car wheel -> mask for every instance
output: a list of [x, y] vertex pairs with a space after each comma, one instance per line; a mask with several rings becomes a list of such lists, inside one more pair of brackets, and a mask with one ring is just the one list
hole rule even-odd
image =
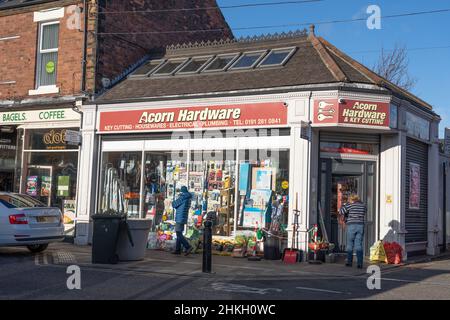
[[48, 248], [48, 244], [41, 244], [37, 245], [31, 245], [27, 246], [28, 250], [32, 252], [33, 253], [38, 253], [43, 251]]

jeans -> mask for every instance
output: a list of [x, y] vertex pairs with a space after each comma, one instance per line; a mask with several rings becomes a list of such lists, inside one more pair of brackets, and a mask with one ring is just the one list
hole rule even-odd
[[347, 263], [352, 265], [353, 259], [353, 250], [355, 249], [357, 257], [358, 266], [363, 266], [363, 250], [364, 228], [364, 224], [348, 224], [347, 227], [347, 247], [346, 245], [347, 253]]
[[176, 247], [175, 251], [177, 252], [181, 252], [181, 246], [182, 244], [186, 251], [188, 249], [191, 247], [189, 243], [186, 239], [183, 234], [184, 228], [184, 224], [176, 223], [175, 229], [177, 238], [176, 241]]

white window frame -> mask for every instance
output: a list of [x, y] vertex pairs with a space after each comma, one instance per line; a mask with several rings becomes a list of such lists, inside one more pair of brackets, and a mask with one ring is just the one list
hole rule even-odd
[[[237, 60], [233, 63], [229, 69], [230, 71], [241, 70], [247, 70], [252, 69], [266, 56], [269, 51], [270, 50], [254, 50], [256, 51], [251, 51], [243, 52]], [[257, 55], [255, 54], [259, 54], [259, 56], [251, 66], [240, 67], [236, 67], [236, 66], [245, 56], [252, 55]]]
[[[214, 57], [213, 58], [203, 69], [201, 72], [203, 73], [207, 73], [222, 72], [227, 70], [241, 55], [241, 53], [235, 52], [237, 53], [220, 54]], [[229, 62], [224, 68], [220, 69], [206, 70], [218, 59], [223, 57], [232, 57], [232, 58]]]
[[[41, 78], [42, 58], [42, 54], [49, 53], [59, 53], [59, 47], [51, 49], [42, 49], [43, 41], [43, 27], [50, 25], [60, 25], [60, 21], [51, 21], [49, 22], [44, 22], [40, 23], [39, 28], [38, 50], [36, 60], [36, 90], [30, 90], [29, 95], [37, 94], [56, 93], [60, 91], [56, 86], [56, 79], [55, 80], [55, 84], [51, 85], [46, 85], [44, 86], [40, 85]], [[58, 34], [58, 38], [60, 29], [59, 27]], [[58, 40], [58, 46], [59, 44], [59, 38]], [[57, 65], [56, 67], [56, 73], [57, 71]], [[56, 65], [58, 62], [56, 60]], [[59, 54], [58, 59], [59, 61]], [[56, 74], [55, 77], [56, 78]]]
[[[258, 63], [257, 68], [270, 68], [284, 66], [286, 63], [293, 55], [296, 51], [297, 47], [284, 47], [286, 48], [281, 48], [271, 49], [267, 55]], [[288, 52], [288, 54], [283, 60], [281, 63], [277, 64], [263, 65], [263, 64], [270, 56], [270, 55], [275, 52]]]

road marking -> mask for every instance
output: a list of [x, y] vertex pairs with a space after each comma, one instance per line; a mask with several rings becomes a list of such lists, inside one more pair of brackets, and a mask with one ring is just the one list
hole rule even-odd
[[305, 290], [315, 291], [320, 292], [328, 293], [339, 294], [349, 294], [351, 293], [346, 293], [338, 291], [328, 290], [315, 288], [303, 287], [296, 287], [296, 289]]
[[270, 292], [270, 291], [277, 292], [282, 292], [282, 289], [274, 288], [261, 288], [251, 287], [243, 285], [228, 283], [219, 282], [215, 283], [212, 283], [211, 288], [216, 291], [233, 292], [244, 293], [257, 294], [264, 295]]

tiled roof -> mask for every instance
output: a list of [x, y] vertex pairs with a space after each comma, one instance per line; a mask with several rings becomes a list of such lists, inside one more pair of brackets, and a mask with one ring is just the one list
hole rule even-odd
[[43, 3], [55, 1], [56, 0], [0, 0], [0, 10], [4, 9], [8, 9], [12, 8], [25, 6], [30, 5]]
[[423, 107], [431, 109], [430, 105], [406, 91], [382, 78], [361, 64], [357, 62], [320, 37], [316, 37], [313, 25], [308, 36], [305, 31], [233, 40], [225, 40], [213, 42], [180, 44], [167, 47], [166, 52], [163, 56], [154, 56], [150, 59], [164, 59], [233, 53], [258, 50], [266, 50], [289, 47], [297, 47], [296, 51], [284, 66], [264, 69], [257, 68], [253, 69], [212, 73], [201, 73], [184, 76], [178, 75], [158, 78], [152, 77], [129, 77], [99, 97], [97, 101], [103, 103], [123, 101], [152, 99], [171, 96], [194, 95], [261, 89], [273, 89], [285, 87], [304, 85], [314, 85], [338, 83], [357, 83], [377, 85], [386, 88], [395, 94], [400, 95]]

